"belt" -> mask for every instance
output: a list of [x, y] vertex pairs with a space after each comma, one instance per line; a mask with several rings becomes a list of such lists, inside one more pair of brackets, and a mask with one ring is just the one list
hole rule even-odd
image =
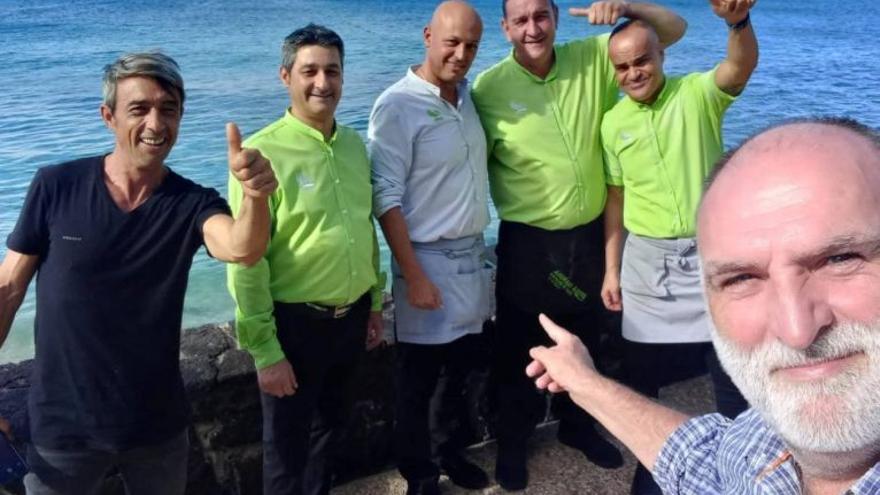
[[311, 302], [293, 303], [287, 303], [276, 301], [274, 303], [276, 311], [288, 312], [288, 314], [298, 315], [315, 319], [341, 319], [347, 316], [356, 305], [361, 304], [367, 304], [369, 300], [369, 291], [355, 301], [348, 304], [336, 306], [329, 306]]
[[340, 306], [325, 306], [313, 303], [302, 303], [302, 305], [313, 310], [326, 317], [326, 318], [337, 319], [345, 317], [350, 311], [356, 303], [352, 303]]

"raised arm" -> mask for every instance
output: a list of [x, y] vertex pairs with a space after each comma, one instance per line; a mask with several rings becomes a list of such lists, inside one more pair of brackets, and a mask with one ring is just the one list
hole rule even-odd
[[35, 255], [26, 255], [9, 249], [0, 267], [0, 346], [1, 348], [9, 332], [13, 319], [23, 300], [28, 286], [36, 271], [39, 261], [39, 257]]
[[533, 360], [526, 369], [527, 374], [536, 379], [537, 387], [555, 392], [567, 391], [574, 402], [594, 417], [612, 434], [625, 444], [648, 469], [652, 470], [666, 440], [687, 420], [688, 416], [659, 404], [599, 374], [582, 342], [575, 336], [557, 325], [542, 314], [539, 321], [556, 344], [551, 347], [535, 347], [529, 352]]
[[243, 196], [235, 219], [225, 214], [214, 215], [204, 222], [203, 230], [205, 243], [212, 256], [223, 261], [252, 265], [258, 261], [266, 251], [269, 237], [270, 219], [268, 209], [268, 199], [278, 185], [269, 162], [256, 150], [241, 148], [241, 134], [236, 125], [229, 123], [227, 127], [228, 154], [230, 173], [240, 182]]
[[710, 0], [713, 11], [727, 23], [729, 30], [727, 56], [720, 64], [715, 73], [715, 83], [725, 93], [736, 96], [742, 92], [758, 63], [758, 49], [757, 40], [750, 19], [749, 12], [757, 0]]
[[631, 2], [614, 0], [593, 2], [588, 8], [580, 8], [574, 7], [569, 9], [569, 13], [574, 16], [587, 17], [590, 23], [600, 25], [604, 24], [613, 25], [622, 17], [643, 20], [652, 26], [655, 30], [663, 47], [667, 47], [673, 44], [683, 37], [687, 27], [687, 22], [681, 17], [665, 7], [650, 3]]

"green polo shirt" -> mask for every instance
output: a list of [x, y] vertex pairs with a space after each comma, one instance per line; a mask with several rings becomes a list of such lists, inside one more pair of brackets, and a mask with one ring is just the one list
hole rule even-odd
[[601, 129], [608, 184], [624, 188], [624, 225], [631, 233], [656, 238], [692, 237], [695, 233], [696, 214], [706, 178], [723, 152], [722, 133], [722, 116], [735, 98], [716, 86], [714, 69], [708, 72], [690, 74], [683, 77], [669, 77], [656, 101], [650, 105], [641, 104], [627, 97], [605, 114]]
[[550, 230], [568, 229], [591, 222], [603, 212], [606, 195], [605, 182], [599, 133], [602, 115], [617, 101], [618, 89], [614, 79], [614, 71], [608, 56], [608, 35], [600, 35], [555, 46], [555, 63], [546, 78], [540, 79], [526, 70], [511, 55], [478, 76], [473, 86], [472, 95], [487, 136], [488, 165], [491, 193], [500, 218]]
[[[372, 290], [373, 310], [381, 309], [384, 280], [379, 270], [377, 241], [371, 211], [370, 163], [362, 139], [353, 129], [338, 125], [328, 143], [320, 132], [299, 120], [287, 111], [282, 118], [259, 131], [244, 142], [245, 147], [257, 149], [270, 160], [280, 186], [270, 198], [271, 229], [269, 246], [263, 258], [255, 266], [228, 265], [227, 274], [228, 287], [237, 304], [235, 316], [239, 345], [253, 354], [258, 370], [285, 358], [276, 336], [277, 329], [273, 315], [273, 301], [292, 303], [310, 302], [331, 306], [353, 303], [367, 291]], [[230, 175], [229, 186], [230, 205], [235, 213], [240, 206], [242, 193], [240, 184]]]

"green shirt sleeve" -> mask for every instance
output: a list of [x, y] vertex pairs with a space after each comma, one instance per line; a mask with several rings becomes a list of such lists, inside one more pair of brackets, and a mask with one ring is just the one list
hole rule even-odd
[[699, 88], [699, 92], [706, 107], [712, 117], [716, 119], [719, 123], [724, 113], [737, 98], [737, 97], [726, 93], [718, 87], [715, 81], [715, 74], [718, 68], [717, 66], [710, 71], [698, 74], [694, 79], [693, 84]]
[[[283, 360], [285, 356], [276, 335], [277, 330], [273, 312], [273, 298], [269, 288], [270, 278], [269, 263], [264, 256], [255, 265], [248, 267], [238, 264], [227, 264], [227, 283], [230, 293], [236, 304], [235, 316], [236, 332], [239, 346], [249, 352], [254, 359], [256, 368], [261, 369]], [[239, 211], [243, 194], [239, 182], [230, 174], [228, 190], [229, 202], [234, 216]], [[270, 201], [270, 214], [273, 224], [275, 219], [275, 199], [274, 194]]]

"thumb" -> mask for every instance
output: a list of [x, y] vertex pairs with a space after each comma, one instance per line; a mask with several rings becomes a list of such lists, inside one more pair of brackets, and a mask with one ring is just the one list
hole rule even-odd
[[542, 312], [539, 316], [539, 321], [542, 326], [550, 337], [555, 343], [559, 343], [559, 341], [571, 335], [567, 330], [558, 325], [545, 315]]
[[235, 123], [230, 122], [226, 124], [226, 134], [228, 145], [228, 153], [230, 159], [242, 149], [241, 144], [242, 140], [240, 131]]

